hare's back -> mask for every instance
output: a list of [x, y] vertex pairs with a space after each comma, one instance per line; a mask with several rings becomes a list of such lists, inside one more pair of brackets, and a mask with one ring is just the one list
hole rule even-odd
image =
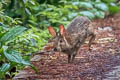
[[89, 27], [90, 21], [87, 17], [82, 16], [78, 16], [74, 18], [71, 23], [67, 25], [67, 31], [70, 33], [77, 33], [84, 30], [85, 29]]

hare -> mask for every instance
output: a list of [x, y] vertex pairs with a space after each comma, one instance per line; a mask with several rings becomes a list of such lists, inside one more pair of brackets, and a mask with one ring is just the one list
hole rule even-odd
[[60, 25], [59, 26], [59, 32], [56, 32], [51, 25], [50, 27], [49, 25], [48, 29], [53, 38], [52, 39], [53, 44], [55, 52], [56, 51], [58, 51], [66, 53], [68, 56], [68, 63], [74, 62], [73, 61], [74, 59], [77, 53], [77, 52], [81, 45], [83, 45], [85, 41], [88, 37], [90, 37], [88, 45], [89, 45], [89, 50], [91, 50], [90, 47], [92, 43], [95, 39], [94, 29], [92, 25], [92, 23], [87, 17], [79, 16], [75, 18], [74, 18], [71, 23], [67, 26], [67, 28], [66, 30], [62, 24]]

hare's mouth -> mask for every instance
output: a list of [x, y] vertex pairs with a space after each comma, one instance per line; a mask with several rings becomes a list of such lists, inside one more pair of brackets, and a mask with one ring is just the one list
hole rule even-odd
[[58, 51], [57, 48], [54, 48], [54, 51]]
[[63, 50], [60, 48], [55, 48], [52, 50], [60, 52]]

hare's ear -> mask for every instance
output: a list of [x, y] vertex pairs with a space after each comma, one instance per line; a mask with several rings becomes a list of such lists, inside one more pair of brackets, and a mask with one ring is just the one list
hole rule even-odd
[[49, 25], [48, 29], [50, 34], [54, 37], [56, 36], [56, 32], [51, 25], [50, 27]]
[[66, 31], [64, 27], [65, 26], [61, 24], [60, 26], [59, 24], [60, 33], [63, 37], [64, 36]]

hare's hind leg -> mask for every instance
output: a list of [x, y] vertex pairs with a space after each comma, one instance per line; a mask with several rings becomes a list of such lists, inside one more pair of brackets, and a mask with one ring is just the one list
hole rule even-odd
[[92, 33], [88, 36], [90, 36], [90, 39], [88, 44], [89, 48], [89, 51], [91, 51], [91, 47], [90, 49], [92, 43], [95, 39], [96, 35], [93, 33]]
[[75, 58], [76, 54], [77, 56], [77, 51], [78, 50], [74, 51], [72, 55], [71, 62], [73, 62]]

